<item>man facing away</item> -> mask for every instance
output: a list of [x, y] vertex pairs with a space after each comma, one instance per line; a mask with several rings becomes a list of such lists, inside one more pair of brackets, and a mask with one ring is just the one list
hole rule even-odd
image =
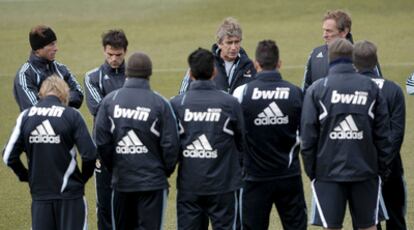
[[190, 75], [193, 81], [190, 86], [188, 91], [173, 98], [171, 102], [179, 124], [181, 151], [179, 162], [177, 180], [177, 221], [179, 230], [190, 229], [204, 229], [206, 225], [206, 214], [210, 220], [213, 229], [235, 229], [237, 224], [237, 218], [239, 211], [237, 193], [241, 186], [241, 154], [243, 142], [243, 121], [241, 107], [235, 98], [225, 92], [217, 89], [215, 83], [212, 79], [214, 75], [214, 55], [207, 50], [199, 48], [190, 54], [188, 61], [190, 68]]
[[[86, 102], [89, 110], [95, 121], [96, 116], [102, 99], [109, 93], [122, 87], [125, 81], [125, 56], [127, 52], [128, 42], [126, 35], [122, 30], [110, 30], [102, 35], [102, 43], [105, 61], [102, 65], [86, 73], [84, 81], [86, 96]], [[101, 167], [101, 163], [99, 158], [96, 163], [95, 176], [96, 178], [97, 208], [98, 230], [112, 230], [111, 219], [111, 196], [112, 192], [111, 185], [111, 175], [105, 167]]]
[[[87, 181], [92, 176], [96, 157], [96, 148], [88, 132], [86, 124], [81, 115], [77, 110], [67, 106], [69, 99], [69, 89], [65, 81], [57, 76], [49, 76], [43, 82], [39, 92], [40, 100], [36, 105], [25, 110], [20, 114], [12, 134], [3, 152], [3, 161], [14, 170], [20, 181], [28, 182], [32, 198], [32, 205], [31, 209], [33, 230], [82, 230], [87, 229], [87, 212], [86, 201], [84, 197], [84, 188]], [[20, 159], [21, 152], [26, 152], [28, 160], [28, 170], [23, 164]], [[76, 158], [76, 149], [80, 153], [82, 161], [82, 173], [79, 169]]]
[[170, 105], [164, 98], [150, 89], [149, 78], [152, 73], [152, 64], [150, 58], [145, 53], [135, 52], [128, 60], [126, 71], [127, 78], [123, 87], [108, 94], [101, 103], [95, 123], [98, 150], [103, 164], [112, 175], [112, 186], [113, 190], [112, 199], [113, 229], [162, 229], [163, 219], [167, 200], [168, 178], [174, 171], [178, 156], [179, 144], [177, 123]]
[[391, 151], [389, 120], [386, 102], [382, 96], [380, 90], [374, 82], [365, 76], [356, 73], [352, 64], [353, 45], [345, 39], [337, 39], [329, 44], [330, 69], [327, 77], [316, 81], [308, 90], [305, 97], [302, 113], [301, 124], [302, 152], [305, 170], [312, 183], [312, 192], [314, 204], [312, 208], [312, 224], [322, 226], [326, 229], [341, 229], [347, 202], [353, 217], [353, 225], [360, 229], [375, 229], [379, 221], [379, 201], [381, 197], [381, 176], [385, 176], [392, 157]]
[[[216, 84], [217, 89], [222, 90], [231, 94], [237, 87], [246, 83], [253, 79], [256, 72], [252, 61], [250, 60], [245, 51], [241, 46], [242, 38], [242, 30], [240, 25], [235, 18], [227, 17], [222, 23], [217, 30], [216, 35], [217, 42], [212, 47], [212, 52], [214, 56], [214, 63], [217, 70], [213, 79]], [[192, 80], [188, 70], [184, 79], [183, 79], [179, 93], [181, 94], [187, 91]]]
[[21, 111], [37, 104], [39, 97], [38, 95], [41, 84], [46, 78], [54, 74], [65, 80], [70, 89], [69, 102], [69, 106], [80, 108], [83, 100], [83, 93], [81, 87], [74, 76], [65, 65], [55, 61], [55, 56], [58, 50], [57, 45], [57, 38], [55, 33], [50, 27], [43, 25], [39, 25], [32, 28], [29, 34], [29, 39], [32, 50], [29, 57], [29, 60], [20, 67], [16, 74], [14, 82], [13, 93], [17, 103]]
[[298, 158], [299, 146], [299, 130], [302, 102], [302, 92], [300, 88], [282, 79], [279, 69], [281, 65], [279, 58], [279, 50], [275, 42], [271, 40], [265, 40], [258, 43], [256, 50], [255, 66], [258, 72], [254, 80], [236, 89], [233, 94], [241, 104], [245, 121], [247, 149], [244, 156], [244, 181], [242, 201], [243, 229], [263, 230], [268, 229], [271, 210], [273, 203], [278, 211], [284, 229], [298, 230], [307, 228], [307, 220], [306, 207], [300, 170], [300, 163]]
[[354, 65], [358, 72], [371, 78], [379, 87], [387, 103], [387, 107], [390, 120], [390, 136], [393, 159], [390, 166], [391, 172], [386, 181], [383, 181], [382, 192], [385, 204], [389, 218], [386, 222], [386, 228], [389, 230], [403, 230], [407, 229], [405, 220], [406, 204], [406, 190], [405, 186], [403, 166], [400, 153], [401, 146], [403, 142], [405, 126], [405, 104], [404, 95], [400, 87], [396, 84], [377, 75], [374, 70], [375, 66], [378, 61], [376, 45], [368, 41], [359, 41], [354, 46], [353, 57]]

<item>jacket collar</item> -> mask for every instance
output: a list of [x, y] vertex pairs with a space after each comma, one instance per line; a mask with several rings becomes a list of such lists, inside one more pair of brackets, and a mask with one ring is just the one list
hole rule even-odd
[[49, 69], [54, 61], [50, 61], [44, 58], [38, 56], [33, 53], [35, 52], [32, 51], [29, 58], [29, 62], [36, 67], [42, 69], [44, 68], [48, 68]]
[[377, 75], [374, 70], [364, 69], [358, 72], [360, 73], [360, 74], [371, 77], [372, 78], [382, 78], [382, 77]]
[[135, 88], [150, 89], [149, 80], [141, 78], [126, 78], [125, 82], [123, 87], [128, 88]]
[[328, 74], [335, 73], [342, 73], [344, 72], [355, 73], [356, 71], [353, 65], [352, 66], [352, 61], [351, 59], [343, 58], [339, 58], [329, 63], [329, 70]]
[[123, 61], [123, 63], [117, 68], [112, 68], [107, 62], [106, 60], [102, 66], [102, 70], [103, 68], [104, 73], [117, 74], [125, 74], [125, 61]]
[[269, 71], [264, 71], [257, 73], [256, 78], [256, 79], [267, 80], [278, 80], [278, 81], [282, 80], [282, 77], [279, 71], [277, 70], [273, 70]]
[[190, 90], [208, 90], [217, 89], [216, 86], [215, 82], [212, 80], [194, 80], [190, 85], [189, 91]]
[[49, 95], [43, 98], [39, 101], [38, 105], [45, 104], [47, 105], [52, 104], [59, 104], [63, 106], [63, 105], [58, 97], [54, 95]]

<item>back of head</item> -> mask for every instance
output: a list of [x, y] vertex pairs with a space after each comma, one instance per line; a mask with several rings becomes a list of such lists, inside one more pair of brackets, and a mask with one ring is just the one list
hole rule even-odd
[[354, 45], [353, 56], [353, 62], [355, 67], [359, 70], [373, 70], [378, 62], [377, 53], [377, 47], [373, 43], [369, 41], [364, 40], [358, 42]]
[[331, 62], [341, 58], [343, 59], [347, 59], [352, 60], [353, 47], [352, 43], [347, 40], [343, 38], [338, 38], [331, 42], [328, 46], [328, 53], [329, 61]]
[[279, 61], [279, 51], [278, 47], [274, 41], [272, 40], [264, 40], [259, 42], [256, 49], [255, 58], [258, 63], [263, 70], [275, 70]]
[[105, 33], [102, 34], [102, 44], [104, 48], [108, 45], [115, 49], [121, 49], [127, 50], [128, 45], [128, 41], [124, 32], [120, 29], [118, 30], [110, 30]]
[[214, 57], [212, 53], [206, 49], [198, 48], [198, 49], [194, 51], [189, 55], [188, 59], [188, 63], [190, 67], [191, 76], [195, 79], [198, 80], [208, 80], [212, 78], [214, 71]]
[[323, 18], [323, 21], [330, 19], [332, 19], [336, 22], [337, 28], [340, 31], [345, 31], [347, 28], [349, 33], [351, 31], [352, 21], [350, 15], [346, 12], [342, 10], [333, 10], [326, 12], [326, 13]]
[[54, 74], [48, 77], [43, 81], [39, 91], [39, 97], [42, 98], [53, 95], [54, 96], [58, 97], [59, 99], [62, 103], [63, 104], [67, 105], [69, 100], [69, 88], [67, 84], [63, 79], [58, 76]]
[[40, 49], [57, 40], [56, 34], [54, 32], [51, 28], [45, 25], [38, 25], [34, 27], [33, 27], [29, 33], [29, 40], [32, 50], [36, 50]]
[[148, 55], [142, 52], [134, 52], [129, 58], [127, 63], [126, 72], [126, 76], [130, 78], [140, 78], [149, 79], [152, 73], [152, 63]]
[[216, 35], [216, 39], [218, 44], [220, 44], [226, 36], [231, 37], [236, 37], [240, 38], [241, 41], [242, 37], [242, 30], [240, 25], [237, 20], [231, 17], [227, 17], [222, 23], [217, 30]]

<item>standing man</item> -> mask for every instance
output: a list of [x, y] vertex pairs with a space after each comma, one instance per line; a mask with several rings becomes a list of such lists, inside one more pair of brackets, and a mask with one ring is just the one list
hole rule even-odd
[[351, 210], [354, 226], [360, 229], [375, 229], [379, 221], [379, 203], [381, 192], [381, 179], [379, 175], [386, 176], [389, 163], [392, 159], [391, 144], [388, 138], [390, 134], [387, 106], [376, 84], [368, 78], [355, 72], [352, 62], [353, 45], [345, 39], [337, 39], [329, 44], [329, 53], [330, 67], [328, 76], [315, 82], [307, 91], [304, 102], [301, 121], [302, 143], [302, 152], [306, 174], [312, 181], [312, 191], [314, 203], [311, 223], [329, 229], [341, 229], [347, 201]]
[[[213, 79], [216, 84], [217, 89], [222, 90], [231, 94], [237, 87], [246, 83], [252, 80], [256, 73], [253, 63], [249, 58], [243, 48], [241, 48], [242, 34], [242, 30], [240, 25], [235, 18], [227, 17], [219, 27], [216, 33], [217, 42], [212, 47], [212, 52], [214, 56], [214, 63], [217, 70]], [[183, 79], [179, 93], [181, 94], [187, 91], [192, 80], [188, 70], [184, 79]]]
[[[103, 98], [109, 93], [122, 87], [125, 81], [125, 56], [127, 52], [128, 42], [125, 33], [121, 30], [110, 30], [102, 35], [102, 43], [105, 61], [101, 66], [86, 73], [84, 81], [86, 92], [86, 102], [89, 110], [95, 121], [99, 106]], [[101, 167], [101, 163], [99, 158], [96, 163], [95, 175], [96, 179], [97, 205], [98, 229], [101, 230], [112, 230], [111, 219], [111, 196], [112, 192], [111, 185], [111, 175], [105, 167]]]
[[[23, 111], [17, 119], [17, 123], [9, 140], [3, 152], [3, 161], [14, 170], [20, 181], [29, 183], [32, 200], [32, 230], [80, 230], [87, 229], [87, 212], [86, 201], [84, 197], [84, 188], [87, 181], [92, 176], [96, 157], [96, 148], [88, 132], [87, 127], [80, 113], [76, 110], [67, 106], [69, 99], [69, 89], [65, 81], [56, 75], [45, 78], [39, 92], [40, 100], [36, 105]], [[20, 159], [21, 152], [26, 152], [28, 160], [28, 170], [23, 164]], [[76, 149], [80, 153], [82, 160], [82, 172], [78, 169], [76, 157]]]
[[100, 156], [103, 164], [112, 174], [112, 199], [113, 229], [162, 229], [163, 218], [167, 201], [168, 177], [172, 174], [177, 163], [179, 144], [177, 125], [172, 109], [168, 101], [150, 89], [149, 78], [152, 73], [152, 62], [146, 54], [137, 52], [129, 58], [126, 70], [127, 78], [122, 88], [107, 95], [102, 102], [96, 118], [96, 140]]
[[70, 90], [69, 106], [77, 108], [80, 108], [83, 98], [83, 94], [82, 89], [75, 77], [67, 68], [66, 66], [54, 60], [58, 50], [57, 45], [57, 38], [55, 33], [50, 27], [43, 25], [39, 25], [32, 28], [29, 34], [29, 39], [32, 50], [28, 61], [21, 66], [16, 75], [14, 82], [14, 86], [13, 90], [14, 96], [21, 111], [37, 104], [39, 99], [38, 93], [42, 82], [48, 77], [54, 74], [65, 80], [69, 86]]
[[239, 212], [237, 193], [241, 186], [241, 154], [243, 142], [243, 123], [241, 107], [235, 98], [216, 88], [215, 83], [212, 79], [214, 75], [214, 55], [207, 50], [200, 48], [190, 54], [188, 61], [190, 68], [190, 75], [193, 81], [186, 93], [174, 97], [171, 102], [179, 122], [181, 147], [177, 180], [177, 221], [179, 230], [190, 229], [204, 229], [206, 225], [206, 214], [210, 220], [213, 229], [235, 229], [237, 216]]
[[[328, 45], [334, 40], [338, 38], [345, 38], [353, 44], [353, 38], [351, 32], [352, 21], [350, 15], [344, 11], [340, 10], [333, 10], [326, 13], [323, 19], [323, 23], [322, 27], [323, 31], [323, 39], [325, 44], [314, 49], [309, 56], [308, 61], [305, 67], [304, 79], [303, 86], [304, 93], [308, 87], [314, 82], [319, 79], [327, 76], [329, 67], [328, 52]], [[382, 75], [378, 66], [376, 69], [377, 75], [381, 76]]]
[[377, 49], [375, 45], [368, 41], [362, 41], [357, 43], [354, 45], [353, 60], [358, 72], [371, 78], [379, 87], [387, 103], [388, 113], [390, 117], [390, 136], [393, 159], [390, 166], [391, 172], [387, 180], [383, 181], [382, 192], [386, 208], [390, 219], [386, 221], [386, 228], [389, 230], [407, 230], [405, 219], [406, 201], [406, 191], [404, 177], [403, 166], [400, 153], [401, 146], [403, 142], [405, 126], [405, 104], [404, 95], [400, 87], [396, 84], [377, 75], [374, 71], [375, 66], [378, 60], [377, 55]]
[[407, 78], [406, 85], [406, 89], [408, 94], [410, 95], [414, 95], [414, 72], [413, 75], [412, 73], [408, 79]]
[[264, 230], [268, 229], [271, 210], [273, 204], [276, 206], [284, 229], [289, 230], [307, 229], [307, 220], [306, 207], [300, 170], [300, 163], [298, 158], [299, 146], [299, 128], [301, 116], [302, 100], [302, 92], [300, 88], [282, 79], [279, 69], [281, 65], [279, 58], [279, 50], [275, 42], [271, 40], [265, 40], [258, 43], [256, 54], [255, 67], [258, 72], [256, 79], [237, 88], [233, 94], [241, 104], [245, 120], [247, 149], [244, 159], [244, 184], [242, 200], [243, 224], [243, 229]]

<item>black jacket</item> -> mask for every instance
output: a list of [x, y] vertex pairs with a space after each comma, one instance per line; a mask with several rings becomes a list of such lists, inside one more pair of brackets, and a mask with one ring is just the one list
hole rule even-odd
[[177, 180], [177, 189], [188, 192], [200, 195], [208, 195], [224, 193], [236, 190], [241, 187], [241, 153], [243, 145], [243, 121], [241, 107], [235, 98], [221, 90], [217, 90], [213, 81], [194, 81], [186, 93], [174, 97], [171, 101], [172, 106], [179, 121], [180, 127], [180, 132], [181, 154], [179, 160], [179, 164]]
[[[253, 63], [247, 55], [243, 48], [241, 48], [238, 56], [234, 62], [234, 70], [232, 75], [228, 76], [225, 69], [224, 60], [220, 56], [220, 50], [217, 44], [212, 45], [212, 52], [214, 55], [215, 62], [215, 66], [217, 70], [217, 73], [214, 79], [217, 89], [222, 90], [231, 94], [237, 87], [246, 83], [254, 79], [256, 72], [255, 68]], [[191, 79], [188, 70], [181, 84], [179, 92], [181, 94], [187, 91], [192, 80]], [[229, 83], [229, 77], [231, 77], [231, 81]]]
[[248, 148], [244, 157], [245, 176], [244, 179], [254, 181], [266, 180], [300, 175], [300, 165], [298, 157], [300, 143], [298, 134], [301, 116], [302, 101], [303, 99], [301, 89], [286, 81], [284, 81], [278, 71], [265, 71], [257, 74], [255, 80], [237, 88], [233, 94], [238, 98], [241, 104], [244, 116], [246, 132], [246, 140]]
[[81, 86], [77, 81], [74, 75], [70, 72], [66, 66], [56, 61], [49, 61], [43, 58], [41, 58], [31, 53], [29, 60], [20, 67], [15, 76], [13, 92], [20, 109], [22, 111], [36, 104], [39, 100], [38, 93], [42, 83], [45, 79], [53, 74], [56, 74], [67, 82], [70, 89], [70, 93], [69, 106], [80, 108], [83, 100], [83, 94]]
[[[57, 97], [53, 96], [48, 96], [32, 107], [23, 111], [17, 120], [17, 123], [9, 140], [3, 152], [3, 159], [6, 164], [11, 167], [18, 176], [21, 181], [29, 181], [29, 185], [33, 200], [70, 199], [82, 197], [84, 193], [84, 185], [90, 176], [92, 176], [96, 157], [96, 148], [89, 134], [85, 123], [80, 113], [76, 110], [70, 107], [63, 106]], [[19, 158], [23, 151], [26, 152], [28, 160], [28, 171]], [[76, 153], [76, 148], [79, 152], [82, 159], [82, 174], [77, 166]]]
[[179, 144], [177, 126], [171, 106], [164, 98], [150, 89], [148, 80], [135, 78], [127, 78], [124, 85], [121, 89], [114, 91], [106, 96], [101, 103], [96, 119], [95, 127], [96, 131], [96, 140], [99, 153], [104, 165], [112, 172], [112, 183], [114, 190], [122, 192], [150, 191], [168, 188], [167, 177], [173, 173], [177, 161]]
[[389, 138], [390, 134], [388, 113], [385, 100], [382, 96], [378, 87], [374, 82], [365, 76], [356, 73], [350, 60], [337, 60], [332, 63], [327, 77], [316, 81], [308, 90], [305, 97], [302, 113], [301, 125], [302, 151], [305, 169], [308, 177], [328, 181], [359, 181], [374, 178], [386, 170], [392, 158], [391, 149]]

